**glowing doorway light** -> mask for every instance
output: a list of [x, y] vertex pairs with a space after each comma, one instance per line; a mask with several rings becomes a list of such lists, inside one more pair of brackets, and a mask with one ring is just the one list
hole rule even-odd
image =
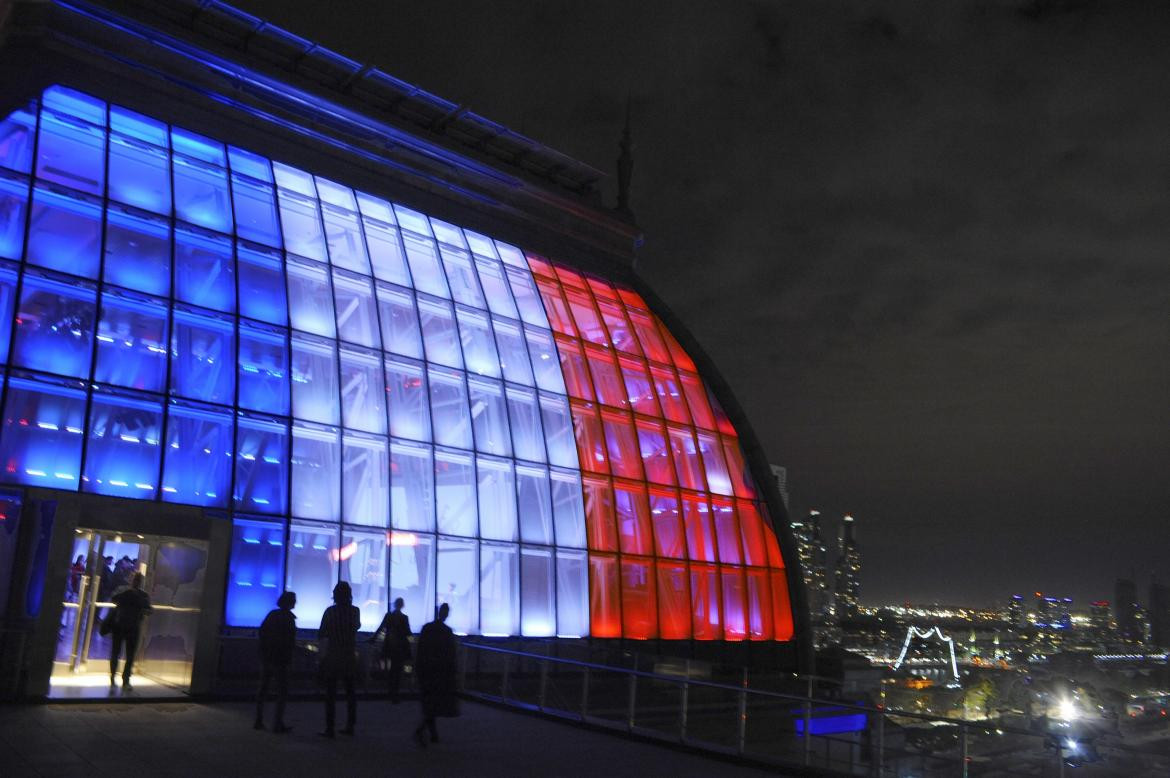
[[911, 642], [913, 638], [926, 639], [935, 636], [947, 645], [949, 652], [949, 660], [952, 674], [955, 681], [959, 681], [959, 675], [953, 639], [943, 634], [937, 625], [932, 629], [922, 630], [912, 625], [908, 628], [900, 654], [893, 667], [896, 672], [903, 664]]

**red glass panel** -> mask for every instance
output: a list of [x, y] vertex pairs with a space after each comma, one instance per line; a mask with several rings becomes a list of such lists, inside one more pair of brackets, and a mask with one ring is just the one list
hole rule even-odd
[[564, 286], [584, 290], [586, 286], [584, 278], [576, 271], [563, 265], [555, 264], [554, 269], [557, 277]]
[[747, 569], [746, 573], [749, 639], [757, 641], [764, 640], [771, 640], [773, 636], [773, 613], [771, 601], [771, 589], [767, 570], [759, 569]]
[[591, 346], [585, 348], [599, 402], [614, 407], [628, 407], [628, 401], [623, 380], [619, 372], [611, 354], [601, 349]]
[[638, 419], [636, 423], [641, 455], [643, 460], [647, 480], [657, 484], [676, 485], [670, 451], [663, 428], [659, 424], [642, 419]]
[[570, 404], [581, 469], [585, 471], [599, 473], [608, 473], [607, 449], [602, 427], [595, 408], [591, 404], [572, 401]]
[[615, 301], [619, 299], [616, 291], [606, 281], [589, 275], [586, 279], [588, 285], [594, 295], [599, 301], [603, 299]]
[[720, 567], [720, 573], [723, 597], [724, 638], [730, 641], [745, 640], [747, 629], [747, 623], [745, 609], [745, 588], [742, 568], [736, 567]]
[[627, 403], [635, 412], [645, 415], [657, 417], [661, 416], [654, 388], [651, 383], [644, 363], [628, 357], [619, 357], [619, 363], [625, 386]]
[[691, 599], [691, 608], [694, 640], [717, 640], [723, 637], [721, 614], [721, 594], [717, 568], [713, 565], [690, 564]]
[[588, 543], [590, 550], [614, 552], [618, 550], [617, 536], [615, 530], [613, 496], [607, 479], [585, 476], [582, 481]]
[[697, 439], [699, 448], [704, 464], [709, 490], [715, 494], [730, 496], [733, 494], [733, 488], [722, 453], [721, 445], [715, 434], [698, 432]]
[[680, 371], [684, 370], [694, 372], [696, 369], [695, 364], [663, 322], [656, 315], [654, 319], [659, 326], [663, 339], [665, 342], [674, 364]]
[[586, 292], [567, 289], [564, 294], [581, 337], [586, 340], [605, 347], [609, 345], [608, 335], [597, 312], [594, 308], [590, 297]]
[[708, 403], [705, 389], [700, 379], [696, 374], [684, 372], [680, 370], [678, 376], [693, 420], [696, 426], [705, 429], [715, 429], [714, 416]]
[[640, 451], [632, 420], [628, 414], [611, 411], [602, 411], [601, 416], [607, 444], [610, 468], [615, 476], [641, 480], [643, 478]]
[[561, 294], [559, 286], [554, 282], [548, 280], [537, 278], [536, 283], [544, 303], [551, 327], [557, 332], [575, 338], [577, 334], [571, 318], [567, 304]]
[[658, 637], [658, 626], [655, 585], [653, 578], [652, 561], [648, 560], [625, 557], [621, 560], [622, 580], [622, 616], [624, 637], [634, 639], [648, 639]]
[[786, 567], [779, 545], [774, 528], [769, 518], [766, 510], [764, 510], [761, 515], [765, 543], [767, 551], [769, 567], [776, 568], [782, 568]]
[[577, 341], [557, 336], [556, 341], [557, 351], [567, 391], [570, 396], [591, 401], [594, 400], [593, 386], [583, 353]]
[[761, 517], [753, 503], [741, 500], [737, 502], [737, 510], [740, 522], [743, 543], [744, 559], [745, 564], [755, 566], [766, 566], [768, 562], [768, 556]]
[[711, 386], [707, 385], [707, 398], [714, 414], [716, 426], [720, 433], [733, 437], [739, 436], [729, 417], [711, 390]]
[[641, 296], [636, 292], [628, 288], [620, 286], [616, 287], [618, 295], [626, 306], [640, 309], [644, 311], [648, 311], [649, 307]]
[[684, 494], [682, 498], [683, 520], [687, 541], [689, 556], [691, 560], [712, 562], [716, 560], [716, 551], [715, 536], [712, 524], [710, 508], [705, 498]]
[[545, 258], [532, 254], [525, 254], [530, 268], [535, 275], [555, 278], [555, 274], [552, 265]]
[[774, 636], [775, 640], [784, 641], [791, 640], [793, 635], [793, 621], [789, 596], [788, 584], [785, 572], [781, 570], [772, 570], [770, 574], [771, 582]]
[[685, 536], [681, 525], [677, 493], [651, 489], [649, 493], [650, 512], [654, 530], [656, 552], [658, 556], [681, 559], [685, 557]]
[[738, 522], [732, 501], [715, 498], [712, 501], [712, 511], [717, 540], [718, 553], [720, 561], [726, 564], [742, 564], [742, 557], [740, 535]]
[[666, 364], [670, 364], [670, 356], [669, 351], [649, 313], [627, 307], [627, 312], [637, 338], [646, 356], [649, 360]]
[[610, 341], [617, 350], [641, 356], [642, 350], [635, 337], [632, 328], [627, 319], [621, 306], [617, 303], [599, 299], [597, 305], [610, 337]]
[[722, 437], [722, 445], [726, 460], [733, 489], [737, 497], [754, 499], [758, 496], [756, 488], [742, 450], [737, 439], [733, 438]]
[[658, 606], [660, 633], [662, 639], [678, 640], [691, 638], [691, 616], [688, 575], [686, 564], [660, 561], [657, 563], [658, 583]]
[[680, 486], [697, 491], [705, 491], [707, 487], [703, 471], [703, 466], [691, 428], [684, 428], [668, 427], [668, 433]]
[[614, 481], [614, 502], [616, 519], [622, 553], [645, 555], [652, 555], [655, 551], [650, 516], [650, 512], [645, 485]]
[[590, 553], [590, 602], [591, 634], [595, 637], [621, 637], [621, 598], [617, 557]]
[[654, 385], [655, 392], [666, 419], [683, 424], [690, 424], [691, 420], [676, 377], [672, 369], [650, 365], [650, 372]]

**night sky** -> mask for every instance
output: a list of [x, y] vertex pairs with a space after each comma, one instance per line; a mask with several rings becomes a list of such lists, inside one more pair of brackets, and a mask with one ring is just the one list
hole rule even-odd
[[641, 273], [689, 327], [729, 380], [773, 462], [788, 466], [793, 515], [818, 507], [825, 515], [855, 514], [863, 557], [862, 602], [996, 603], [1015, 591], [1111, 600], [1114, 577], [1134, 573], [1143, 589], [1152, 571], [1170, 583], [1170, 42], [1170, 3], [1073, 0], [949, 0], [940, 3], [838, 0], [755, 4], [650, 2], [334, 2], [323, 4], [239, 0], [239, 7], [463, 105], [608, 172], [612, 172], [627, 96], [632, 100], [635, 153], [633, 206], [647, 237], [638, 259]]

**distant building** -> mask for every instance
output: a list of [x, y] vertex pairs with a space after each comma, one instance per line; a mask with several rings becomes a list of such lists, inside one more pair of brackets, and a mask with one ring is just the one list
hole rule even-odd
[[827, 547], [822, 531], [820, 511], [811, 510], [805, 520], [791, 522], [791, 529], [797, 545], [797, 551], [808, 596], [810, 614], [815, 620], [828, 616], [830, 602], [830, 595], [827, 569], [828, 559]]
[[835, 598], [835, 611], [838, 618], [850, 618], [856, 615], [859, 603], [860, 573], [861, 560], [855, 533], [855, 519], [850, 515], [846, 515], [843, 520], [839, 538], [839, 550], [836, 567]]
[[1006, 613], [1006, 618], [1010, 625], [1014, 627], [1024, 626], [1026, 619], [1026, 609], [1022, 595], [1013, 594], [1008, 603]]
[[1143, 626], [1139, 617], [1140, 607], [1137, 601], [1137, 591], [1135, 583], [1131, 580], [1118, 578], [1115, 585], [1114, 613], [1118, 634], [1122, 640], [1133, 643], [1139, 643], [1143, 641]]
[[770, 465], [771, 471], [777, 486], [778, 491], [780, 495], [785, 508], [789, 509], [789, 498], [787, 468], [777, 465]]
[[1111, 625], [1110, 602], [1102, 600], [1090, 603], [1090, 627], [1095, 639], [1104, 640], [1110, 636], [1112, 631]]
[[1170, 586], [1164, 585], [1151, 580], [1149, 591], [1148, 614], [1150, 641], [1153, 645], [1162, 648], [1170, 648]]

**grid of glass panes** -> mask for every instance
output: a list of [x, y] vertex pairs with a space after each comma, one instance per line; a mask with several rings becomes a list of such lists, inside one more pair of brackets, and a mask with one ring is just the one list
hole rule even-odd
[[553, 329], [570, 404], [583, 479], [590, 564], [590, 606], [592, 635], [634, 638], [755, 640], [790, 639], [792, 624], [784, 566], [777, 541], [751, 477], [733, 425], [697, 373], [694, 362], [636, 292], [529, 254], [528, 259]]
[[231, 625], [256, 625], [284, 585], [298, 593], [301, 626], [314, 626], [338, 578], [351, 582], [365, 627], [372, 630], [392, 599], [401, 595], [416, 625], [428, 620], [437, 601], [452, 604], [451, 626], [468, 633], [578, 636], [589, 633], [584, 515], [572, 420], [553, 337], [533, 278], [521, 251], [392, 203], [70, 90], [56, 87], [0, 124], [0, 360], [9, 364], [0, 441], [5, 481], [200, 505], [229, 511], [235, 524], [225, 619]]

